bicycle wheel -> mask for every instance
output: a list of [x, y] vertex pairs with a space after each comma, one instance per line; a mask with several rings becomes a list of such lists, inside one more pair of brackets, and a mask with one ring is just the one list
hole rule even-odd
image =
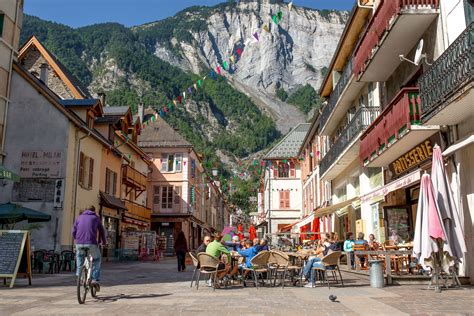
[[91, 295], [93, 298], [97, 298], [96, 292], [97, 294], [97, 288], [95, 286], [91, 285], [90, 287]]
[[88, 270], [83, 266], [80, 271], [79, 277], [77, 279], [77, 296], [79, 304], [84, 304], [86, 298], [88, 287], [87, 282], [87, 278]]

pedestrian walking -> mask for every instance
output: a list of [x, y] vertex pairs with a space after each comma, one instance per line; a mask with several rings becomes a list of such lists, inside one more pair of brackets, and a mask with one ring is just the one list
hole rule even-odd
[[185, 263], [185, 258], [186, 254], [188, 251], [187, 242], [183, 231], [180, 231], [176, 239], [174, 246], [175, 252], [177, 256], [178, 268], [178, 272], [180, 272], [185, 271], [186, 268]]

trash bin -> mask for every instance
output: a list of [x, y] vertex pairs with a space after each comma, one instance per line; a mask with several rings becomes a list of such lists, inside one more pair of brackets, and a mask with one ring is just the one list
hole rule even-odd
[[383, 260], [368, 260], [370, 268], [369, 270], [370, 276], [370, 283], [371, 287], [378, 288], [383, 288], [384, 286], [384, 279], [383, 264]]

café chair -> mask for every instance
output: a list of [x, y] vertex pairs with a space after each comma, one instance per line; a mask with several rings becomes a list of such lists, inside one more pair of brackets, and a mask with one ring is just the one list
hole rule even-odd
[[75, 254], [73, 251], [67, 250], [63, 250], [65, 251], [61, 251], [60, 258], [60, 266], [63, 272], [64, 271], [70, 271], [68, 272], [74, 271], [75, 267]]
[[262, 276], [262, 281], [263, 279], [263, 273], [268, 273], [268, 262], [271, 253], [268, 251], [261, 251], [250, 260], [251, 264], [251, 267], [248, 267], [244, 268], [244, 271], [250, 271], [253, 277], [254, 282], [255, 286], [258, 290], [258, 275]]
[[198, 256], [199, 269], [196, 283], [197, 291], [199, 288], [199, 282], [201, 273], [210, 275], [213, 281], [213, 289], [215, 290], [217, 282], [217, 273], [224, 271], [226, 270], [224, 269], [220, 269], [219, 271], [219, 266], [220, 262], [217, 258], [211, 255], [204, 253], [199, 253]]
[[279, 273], [282, 286], [283, 289], [286, 278], [286, 276], [288, 271], [289, 263], [289, 259], [288, 255], [281, 251], [277, 250], [272, 250], [271, 252], [270, 250], [270, 255], [268, 263], [269, 270], [274, 276], [274, 287], [276, 284], [276, 280], [278, 276]]
[[[193, 283], [195, 280], [195, 276], [197, 276], [196, 272], [197, 273], [199, 269], [199, 262], [198, 257], [192, 252], [188, 252], [189, 256], [191, 257], [194, 268], [191, 282], [190, 286], [192, 289]], [[196, 283], [197, 285], [197, 281], [196, 279]]]
[[[333, 280], [338, 284], [338, 280], [337, 273], [341, 281], [342, 286], [344, 286], [342, 277], [339, 266], [339, 263], [342, 252], [336, 251], [329, 254], [322, 258], [321, 262], [323, 267], [313, 267], [311, 271], [312, 276], [311, 277], [313, 281], [313, 288], [315, 285], [315, 279], [313, 273], [318, 273], [326, 282], [328, 286], [328, 289], [330, 289], [330, 285], [328, 275], [328, 271], [330, 271], [332, 275]], [[321, 282], [323, 281], [321, 278]]]

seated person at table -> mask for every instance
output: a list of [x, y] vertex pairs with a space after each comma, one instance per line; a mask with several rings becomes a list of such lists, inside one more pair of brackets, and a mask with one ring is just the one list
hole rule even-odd
[[[367, 250], [368, 244], [368, 243], [364, 238], [364, 233], [360, 232], [359, 231], [357, 240], [353, 243], [355, 244], [353, 245], [364, 246], [364, 250]], [[358, 255], [359, 260], [362, 268], [363, 267], [364, 267], [366, 263], [365, 262], [365, 255]]]
[[[327, 255], [333, 251], [337, 251], [337, 244], [332, 242], [329, 239], [327, 248], [323, 245], [326, 243], [326, 240], [319, 240], [320, 245], [316, 251], [316, 256], [311, 256], [306, 263], [303, 268], [303, 275], [307, 278], [305, 279], [310, 279], [312, 267], [313, 268], [319, 267], [322, 268], [325, 266], [321, 263], [323, 257]], [[312, 287], [313, 279], [311, 279], [309, 284], [304, 287]], [[325, 236], [328, 237], [330, 236]]]
[[[251, 263], [251, 259], [255, 256], [257, 255], [259, 246], [257, 245], [254, 246], [252, 241], [248, 240], [245, 241], [246, 247], [246, 249], [239, 249], [238, 251], [239, 255], [244, 256], [245, 258], [245, 263], [239, 265], [239, 268], [250, 268], [252, 267]], [[248, 273], [250, 271], [245, 271], [244, 278]]]
[[269, 250], [268, 243], [266, 239], [261, 239], [260, 242], [258, 249], [258, 252], [263, 251], [267, 251]]
[[376, 241], [374, 234], [370, 234], [368, 243], [370, 251], [371, 250], [376, 250], [380, 248], [380, 244]]
[[196, 250], [196, 254], [203, 252], [206, 252], [207, 245], [211, 242], [211, 237], [209, 235], [205, 235], [203, 241], [203, 242]]
[[260, 239], [258, 238], [254, 238], [253, 241], [253, 246], [256, 246], [260, 244]]
[[349, 253], [350, 255], [351, 266], [353, 270], [355, 267], [355, 261], [353, 249], [354, 242], [353, 238], [353, 234], [352, 232], [348, 232], [346, 235], [346, 241], [345, 239], [343, 248], [344, 252]]
[[239, 242], [239, 237], [236, 235], [232, 237], [232, 241], [230, 242], [225, 242], [225, 244], [226, 248], [230, 251], [237, 251], [241, 246], [241, 244]]
[[[222, 234], [217, 234], [214, 241], [209, 243], [206, 249], [206, 253], [215, 257], [219, 259], [223, 256], [227, 257], [227, 263], [221, 262], [218, 267], [218, 270], [224, 270], [218, 273], [217, 276], [219, 280], [223, 278], [226, 274], [228, 274], [230, 270], [231, 256], [229, 251], [222, 243]], [[229, 274], [232, 275], [237, 273], [237, 265]]]

